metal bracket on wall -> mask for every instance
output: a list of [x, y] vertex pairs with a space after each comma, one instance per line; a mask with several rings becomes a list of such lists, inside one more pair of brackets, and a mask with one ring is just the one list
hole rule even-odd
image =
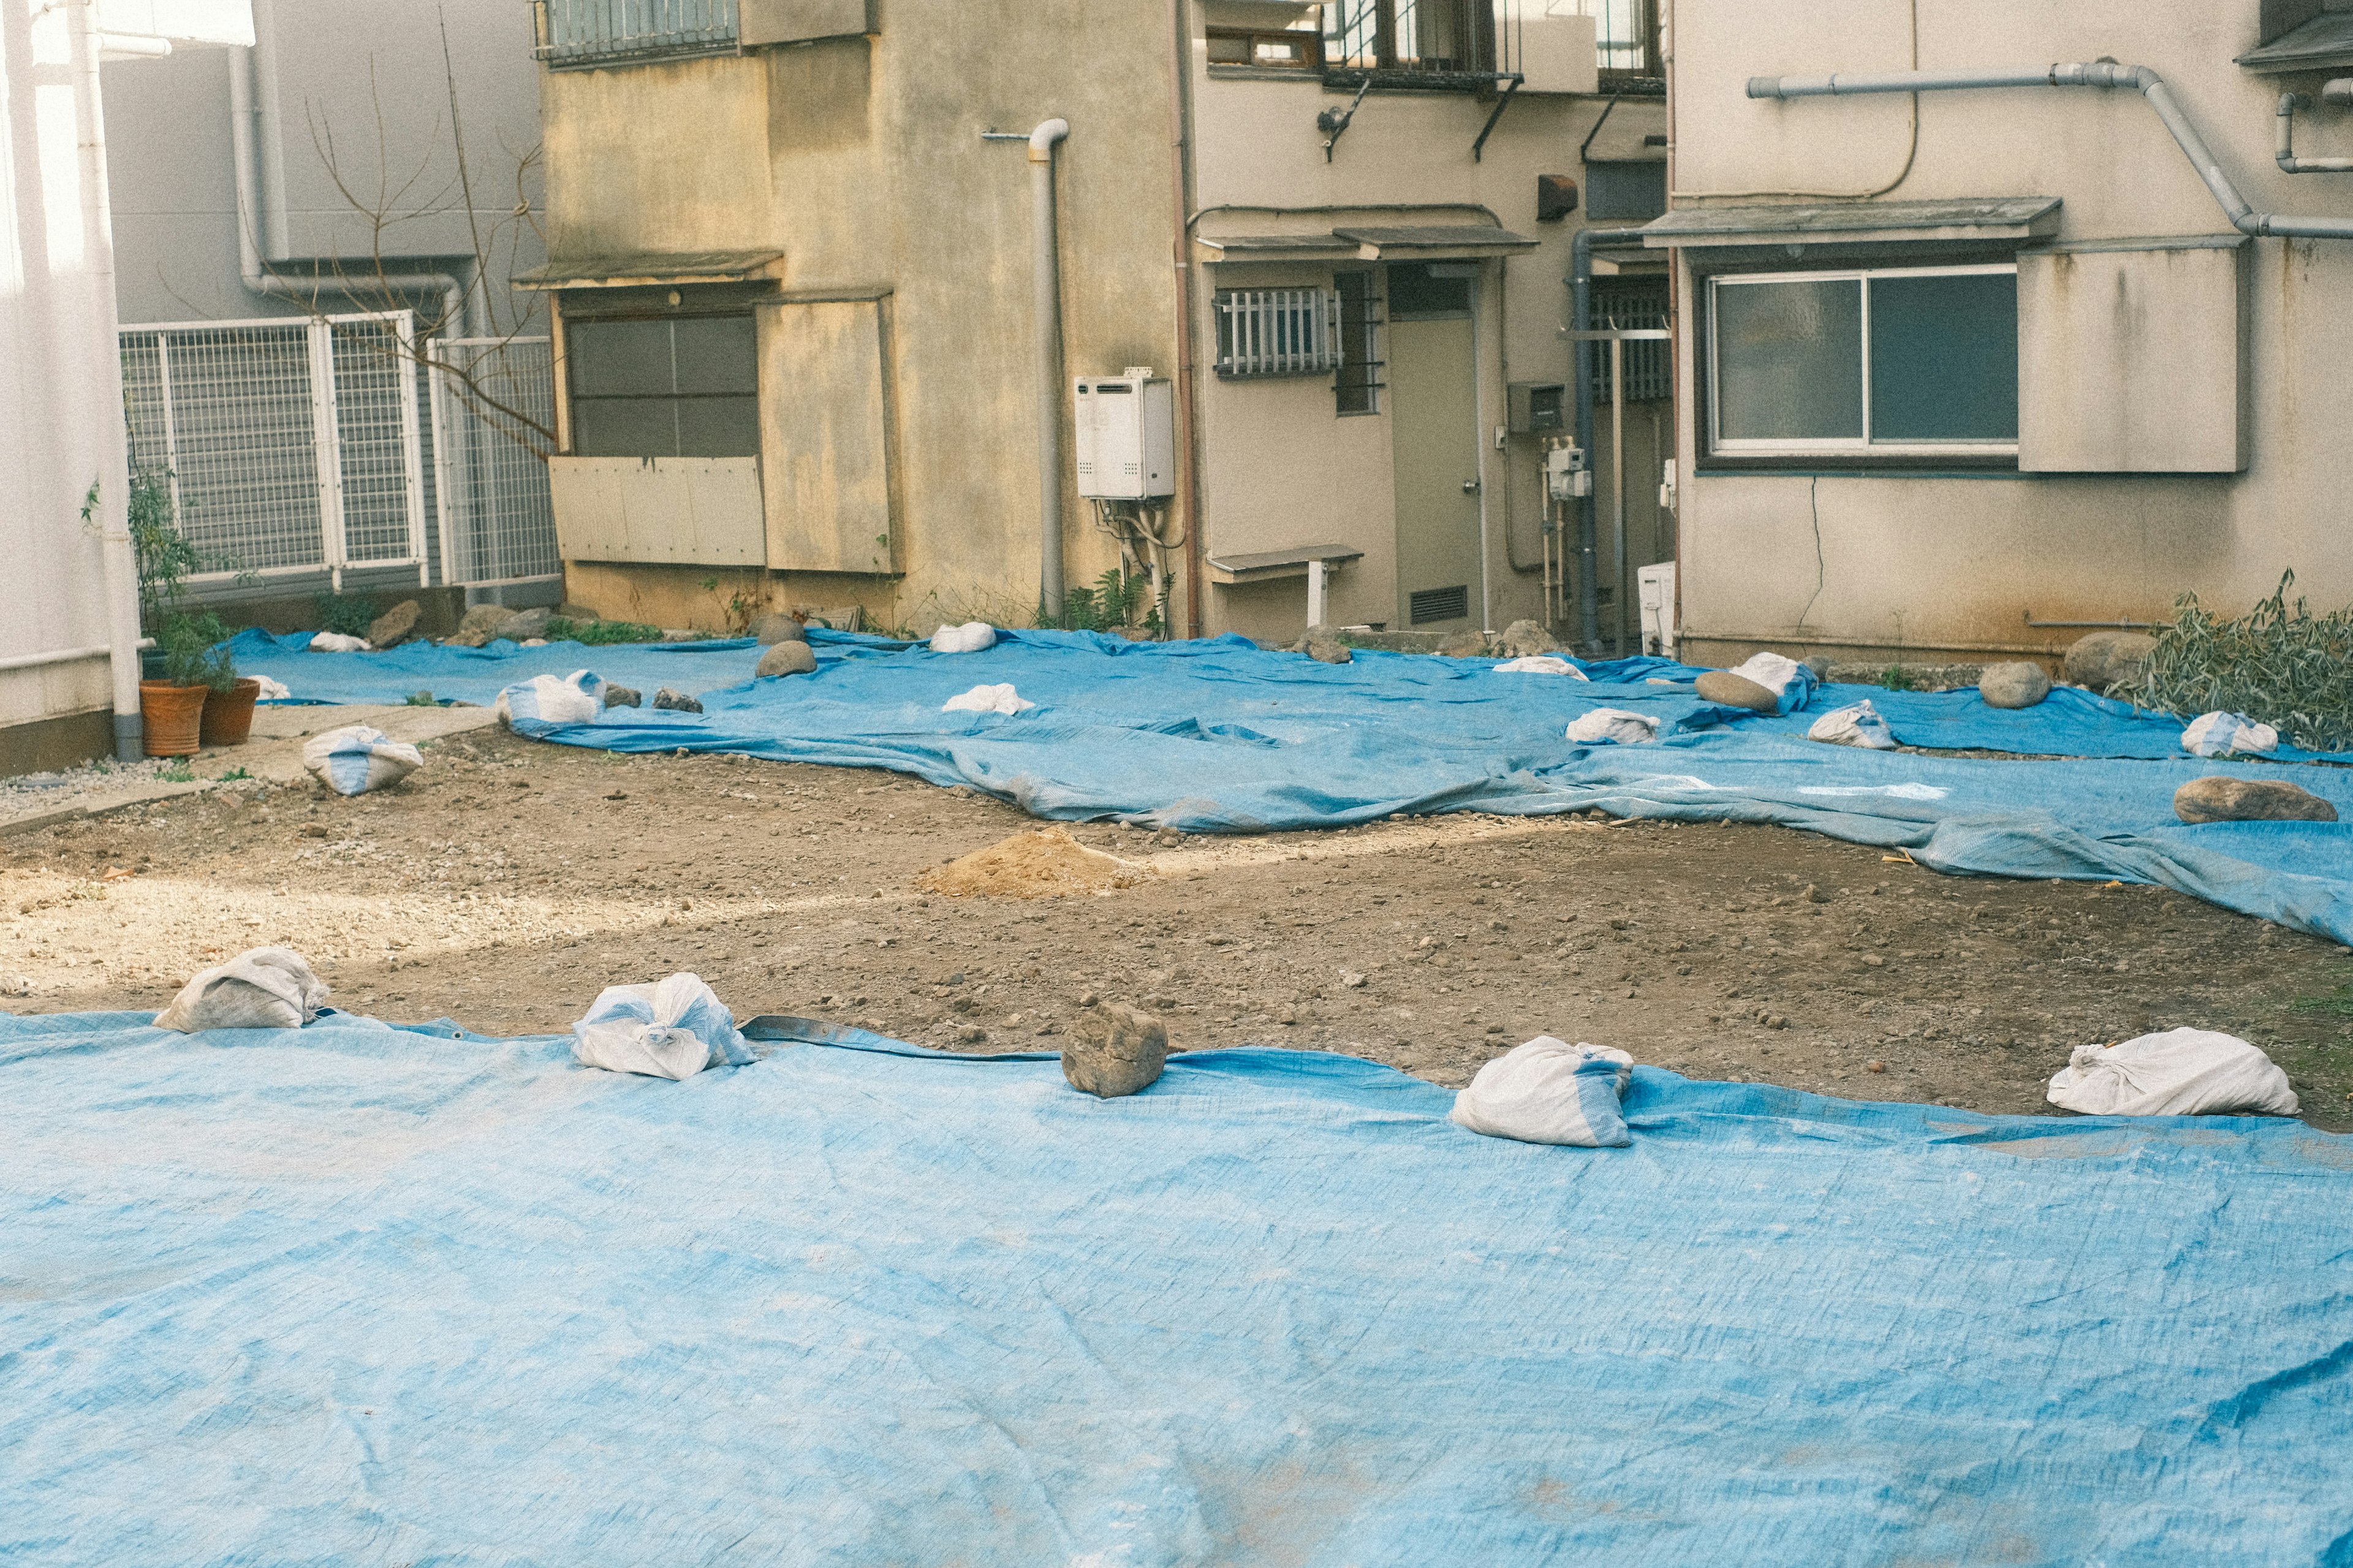
[[1502, 79], [1505, 85], [1493, 109], [1473, 144], [1472, 151], [1474, 162], [1482, 162], [1483, 147], [1525, 79], [1524, 76], [1516, 74]]
[[1345, 110], [1327, 109], [1318, 114], [1316, 123], [1318, 130], [1325, 133], [1323, 149], [1327, 163], [1332, 162], [1336, 142], [1348, 128], [1356, 112], [1373, 84], [1374, 78], [1368, 72]]

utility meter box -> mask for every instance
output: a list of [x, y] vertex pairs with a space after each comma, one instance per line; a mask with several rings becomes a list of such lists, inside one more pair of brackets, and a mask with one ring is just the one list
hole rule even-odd
[[1509, 429], [1515, 434], [1546, 434], [1564, 431], [1567, 426], [1567, 388], [1564, 383], [1516, 383], [1509, 384]]
[[1079, 377], [1074, 384], [1078, 492], [1083, 500], [1162, 500], [1176, 495], [1175, 391], [1169, 380], [1153, 377], [1149, 371], [1132, 370], [1120, 376]]

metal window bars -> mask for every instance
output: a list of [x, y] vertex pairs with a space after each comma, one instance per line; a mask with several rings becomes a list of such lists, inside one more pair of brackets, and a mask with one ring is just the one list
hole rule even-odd
[[1338, 331], [1338, 300], [1335, 289], [1312, 287], [1220, 291], [1214, 297], [1218, 332], [1217, 374], [1229, 378], [1294, 376], [1333, 372], [1344, 362]]
[[740, 26], [736, 0], [534, 0], [539, 37], [534, 55], [554, 68], [583, 68], [648, 59], [669, 59], [737, 53]]
[[[1596, 326], [1622, 330], [1662, 330], [1671, 327], [1667, 285], [1663, 279], [1595, 284], [1592, 312]], [[1672, 344], [1663, 341], [1636, 341], [1624, 343], [1624, 393], [1629, 403], [1670, 400], [1672, 395]], [[1607, 405], [1612, 393], [1607, 374], [1596, 374], [1594, 395], [1597, 401]], [[1596, 353], [1597, 363], [1606, 365], [1607, 353]]]
[[437, 368], [429, 378], [438, 528], [444, 581], [480, 587], [549, 581], [561, 575], [545, 456], [555, 415], [554, 375], [549, 338], [443, 339], [431, 345]]
[[1523, 70], [1521, 41], [1525, 20], [1555, 16], [1589, 16], [1597, 23], [1598, 66], [1607, 79], [1656, 77], [1656, 0], [1325, 0], [1323, 58], [1327, 75], [1351, 83], [1362, 75], [1456, 79], [1465, 87], [1485, 86]]

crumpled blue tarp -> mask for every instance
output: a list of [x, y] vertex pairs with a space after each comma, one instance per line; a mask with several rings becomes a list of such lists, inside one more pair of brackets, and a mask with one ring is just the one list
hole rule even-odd
[[563, 1037], [496, 1041], [332, 1016], [303, 1031], [166, 1035], [134, 1015], [0, 1018], [0, 1558], [15, 1564], [744, 1564], [1691, 1563], [2329, 1564], [2353, 1551], [2353, 1296], [2345, 1286], [2353, 1142], [2288, 1121], [1995, 1118], [1927, 1106], [1857, 1104], [1639, 1068], [1626, 1101], [1631, 1148], [1575, 1151], [1484, 1139], [1448, 1123], [1449, 1092], [1351, 1058], [1257, 1049], [1180, 1055], [1146, 1094], [1107, 1103], [1068, 1089], [1053, 1059], [947, 1058], [854, 1033], [680, 1084], [575, 1068]]

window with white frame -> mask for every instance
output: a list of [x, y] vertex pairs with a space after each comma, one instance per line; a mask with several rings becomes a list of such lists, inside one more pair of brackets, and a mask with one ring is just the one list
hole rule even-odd
[[2016, 266], [1986, 265], [1720, 276], [1708, 279], [1710, 448], [1723, 457], [1876, 456], [2000, 458], [2016, 454], [2019, 419]]
[[1338, 368], [1341, 359], [1334, 291], [1310, 287], [1220, 290], [1214, 296], [1218, 336], [1215, 372], [1223, 378], [1250, 378], [1318, 374]]

